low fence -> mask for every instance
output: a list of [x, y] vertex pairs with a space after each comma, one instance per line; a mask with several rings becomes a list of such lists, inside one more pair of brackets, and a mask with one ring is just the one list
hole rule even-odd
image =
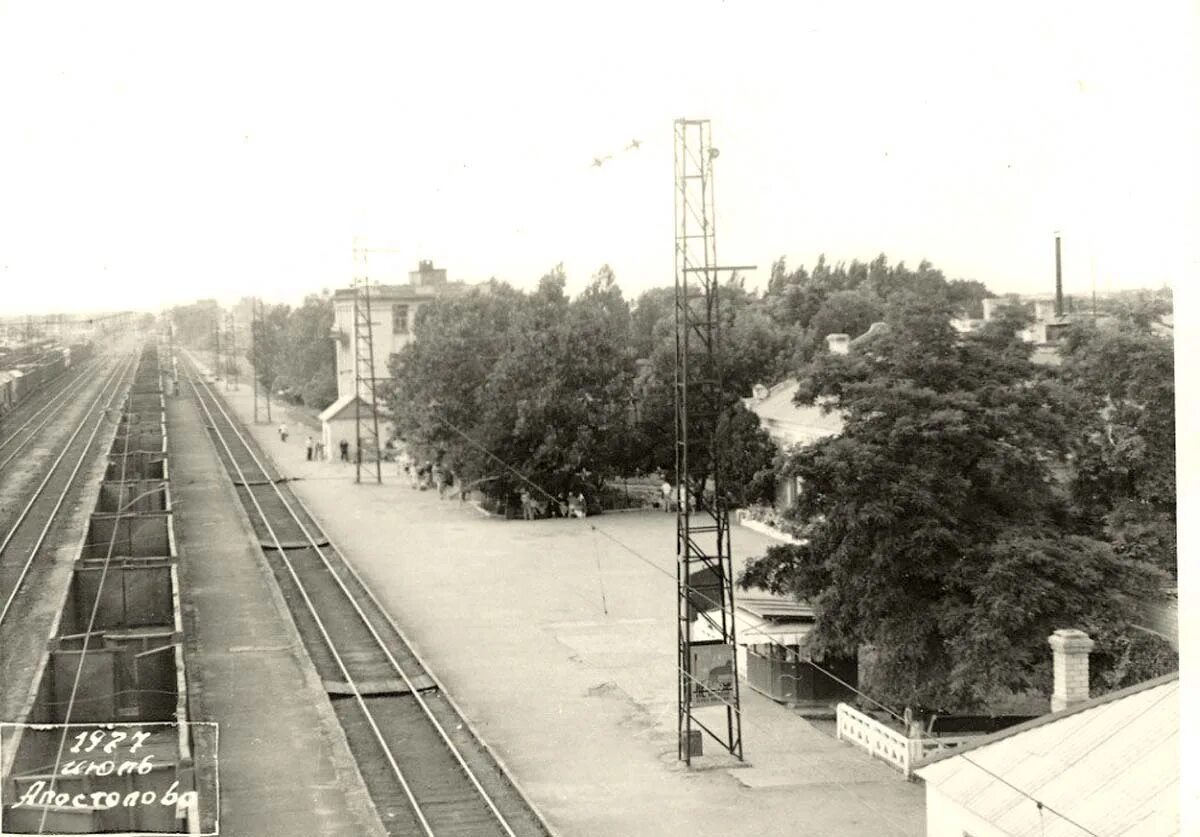
[[866, 750], [873, 756], [900, 770], [906, 778], [911, 777], [913, 771], [927, 760], [940, 752], [956, 749], [971, 741], [977, 740], [979, 736], [963, 736], [932, 738], [909, 738], [902, 733], [843, 703], [837, 705], [837, 738]]

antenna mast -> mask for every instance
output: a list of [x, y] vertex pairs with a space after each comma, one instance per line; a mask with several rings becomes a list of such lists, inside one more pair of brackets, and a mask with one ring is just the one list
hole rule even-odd
[[[382, 483], [381, 457], [382, 453], [379, 435], [378, 402], [376, 395], [376, 385], [370, 289], [367, 261], [369, 251], [364, 247], [359, 247], [356, 240], [354, 250], [356, 268], [361, 262], [361, 273], [354, 278], [354, 328], [353, 343], [354, 347], [356, 443], [355, 454], [356, 482], [362, 482], [364, 442], [371, 442], [374, 451], [376, 483]], [[369, 413], [364, 411], [364, 406], [369, 407]]]
[[[712, 163], [719, 153], [712, 147], [710, 120], [677, 119], [674, 124], [675, 220], [675, 481], [678, 496], [676, 541], [678, 686], [678, 757], [690, 766], [693, 757], [702, 755], [705, 733], [740, 761], [743, 757], [728, 505], [723, 482], [718, 424], [731, 402], [723, 389], [718, 273], [740, 268], [717, 266]], [[695, 640], [692, 631], [702, 622], [716, 639]]]

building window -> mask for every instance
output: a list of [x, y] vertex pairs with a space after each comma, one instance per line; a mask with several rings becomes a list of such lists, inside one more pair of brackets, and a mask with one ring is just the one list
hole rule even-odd
[[408, 318], [409, 306], [404, 304], [397, 304], [392, 306], [392, 325], [394, 334], [407, 334], [409, 330], [408, 327]]

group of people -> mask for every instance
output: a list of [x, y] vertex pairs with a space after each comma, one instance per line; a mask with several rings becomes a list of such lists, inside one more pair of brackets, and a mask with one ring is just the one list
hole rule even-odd
[[442, 500], [451, 493], [455, 482], [453, 474], [449, 468], [442, 463], [428, 460], [420, 464], [409, 454], [407, 450], [402, 450], [396, 457], [397, 473], [406, 475], [413, 489], [424, 491], [435, 489]]
[[565, 517], [583, 518], [587, 517], [587, 501], [582, 491], [576, 492], [568, 492], [562, 500], [552, 506], [549, 500], [541, 500], [534, 496], [529, 490], [525, 489], [521, 491], [520, 498], [523, 520], [533, 520], [548, 516], [553, 508], [558, 513]]
[[[325, 446], [323, 440], [315, 439], [310, 433], [305, 440], [306, 461], [322, 461], [325, 457]], [[341, 462], [350, 462], [350, 445], [347, 439], [341, 439], [338, 445]], [[278, 432], [281, 442], [286, 443], [289, 435], [289, 429], [287, 423], [281, 423], [278, 428]]]

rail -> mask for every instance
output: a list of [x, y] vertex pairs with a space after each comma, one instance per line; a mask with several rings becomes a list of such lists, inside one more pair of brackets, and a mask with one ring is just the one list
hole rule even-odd
[[[90, 361], [74, 378], [68, 381], [43, 404], [39, 407], [21, 424], [0, 441], [0, 451], [4, 450], [16, 438], [39, 418], [45, 414], [45, 418], [11, 449], [10, 453], [0, 463], [0, 472], [14, 459], [47, 423], [55, 417], [55, 413], [51, 412], [51, 408], [58, 406], [70, 395], [82, 388], [89, 378], [88, 374], [95, 361]], [[19, 410], [29, 402], [25, 401], [15, 406], [14, 411]]]
[[[46, 539], [90, 452], [105, 419], [121, 391], [123, 380], [136, 363], [136, 355], [122, 366], [119, 362], [110, 370], [99, 391], [58, 455], [0, 543], [0, 561], [20, 528], [25, 524], [38, 501], [42, 496], [77, 438], [95, 415], [100, 403], [108, 392], [108, 401], [100, 411], [90, 434], [80, 450], [74, 465], [33, 545], [29, 549], [23, 560], [18, 559], [20, 568], [9, 589], [2, 591], [5, 599], [0, 611], [0, 625], [4, 624], [42, 546]], [[4, 569], [12, 571], [14, 564]]]
[[[466, 761], [462, 753], [421, 694], [421, 689], [400, 664], [326, 554], [329, 542], [322, 532], [319, 540], [301, 517], [207, 382], [193, 370], [187, 377], [218, 441], [243, 485], [264, 484], [270, 487], [304, 537], [314, 554], [318, 556], [356, 616], [367, 630], [424, 715], [505, 834], [516, 837], [516, 833]], [[423, 832], [430, 837], [435, 837], [435, 832], [412, 787], [410, 777], [406, 775], [342, 655], [339, 651], [309, 592], [287, 554], [287, 550], [255, 494], [246, 492], [278, 555], [300, 595], [324, 642], [399, 784]], [[262, 477], [262, 481], [249, 478], [235, 456], [225, 433], [221, 431], [209, 403], [215, 407]]]

